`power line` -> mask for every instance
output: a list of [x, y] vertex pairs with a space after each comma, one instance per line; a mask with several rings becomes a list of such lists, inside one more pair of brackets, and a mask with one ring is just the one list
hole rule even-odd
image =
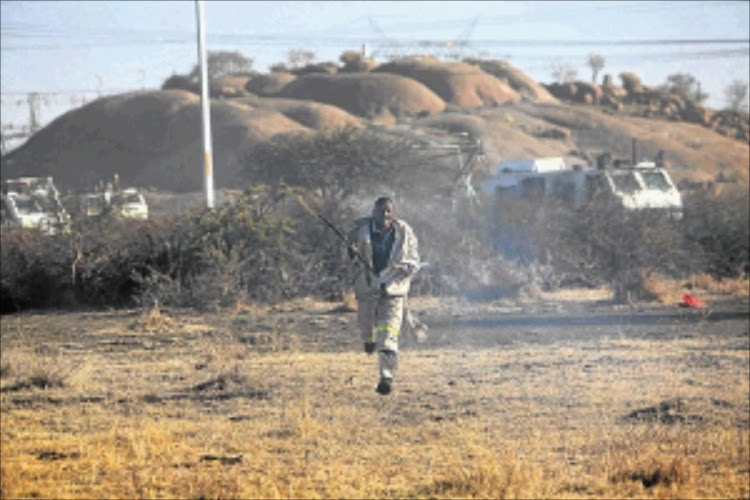
[[21, 90], [4, 90], [0, 91], [0, 95], [17, 96], [24, 96], [31, 93], [35, 93], [44, 96], [68, 96], [78, 94], [96, 94], [100, 93], [105, 94], [111, 94], [129, 92], [134, 92], [141, 89], [129, 88], [119, 88], [101, 89], [97, 88], [95, 89], [66, 89], [54, 91], [43, 91]]

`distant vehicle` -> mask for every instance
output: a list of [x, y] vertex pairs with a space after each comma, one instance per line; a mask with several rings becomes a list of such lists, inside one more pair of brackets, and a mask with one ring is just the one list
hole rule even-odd
[[113, 193], [111, 197], [111, 204], [113, 213], [116, 217], [134, 219], [147, 220], [149, 215], [148, 206], [143, 195], [133, 188], [129, 188], [118, 192]]
[[559, 157], [533, 159], [503, 161], [483, 185], [483, 192], [488, 195], [495, 194], [499, 196], [516, 196], [526, 198], [535, 198], [547, 196], [571, 202], [574, 206], [579, 207], [591, 201], [596, 195], [602, 195], [614, 201], [627, 210], [665, 210], [676, 220], [682, 219], [683, 209], [682, 198], [666, 169], [652, 162], [641, 161], [634, 165], [617, 160], [612, 167], [604, 161], [599, 161], [596, 167], [591, 166], [571, 168]]
[[57, 219], [52, 214], [46, 213], [34, 197], [30, 195], [12, 192], [10, 193], [1, 195], [1, 201], [2, 205], [0, 215], [3, 227], [17, 227], [27, 229], [36, 229], [41, 231], [46, 234], [54, 234], [56, 231], [56, 225]]
[[79, 202], [79, 209], [81, 213], [87, 217], [99, 217], [108, 213], [109, 209], [109, 202], [104, 193], [88, 193], [82, 195], [78, 198]]
[[78, 210], [88, 218], [108, 216], [124, 219], [135, 219], [144, 220], [148, 219], [149, 213], [148, 206], [143, 195], [134, 188], [129, 188], [119, 191], [109, 191], [88, 193], [78, 196]]
[[3, 226], [10, 226], [39, 229], [48, 234], [70, 231], [70, 217], [60, 201], [59, 193], [53, 182], [52, 177], [22, 177], [22, 178], [3, 180], [2, 191]]

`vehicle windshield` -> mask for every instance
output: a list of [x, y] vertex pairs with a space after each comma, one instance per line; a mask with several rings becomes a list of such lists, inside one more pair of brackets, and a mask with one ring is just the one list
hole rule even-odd
[[140, 195], [136, 194], [127, 194], [125, 195], [124, 196], [124, 202], [127, 203], [135, 203], [140, 204], [142, 201]]
[[613, 172], [611, 175], [616, 190], [623, 193], [630, 194], [637, 192], [641, 189], [639, 184], [633, 172]]
[[41, 209], [34, 199], [27, 197], [15, 197], [14, 201], [19, 213], [24, 214], [29, 214], [42, 211]]
[[654, 189], [663, 191], [667, 191], [671, 189], [670, 185], [667, 181], [663, 173], [658, 171], [654, 172], [641, 172], [641, 176], [645, 184], [648, 189]]
[[4, 192], [26, 193], [30, 190], [30, 186], [26, 183], [15, 181], [9, 181], [5, 183]]
[[128, 204], [139, 204], [143, 203], [141, 196], [137, 193], [125, 193], [123, 194], [118, 194], [114, 196], [113, 200], [113, 204], [117, 205]]

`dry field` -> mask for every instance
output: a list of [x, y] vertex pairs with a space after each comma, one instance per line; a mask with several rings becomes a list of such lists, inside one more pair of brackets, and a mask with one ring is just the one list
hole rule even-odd
[[0, 494], [4, 498], [750, 498], [750, 372], [747, 299], [711, 303], [712, 310], [696, 311], [665, 304], [616, 309], [600, 297], [564, 294], [521, 301], [477, 305], [455, 299], [414, 299], [412, 309], [431, 326], [429, 344], [404, 347], [393, 395], [377, 396], [375, 360], [360, 352], [353, 313], [336, 309], [336, 304], [301, 301], [274, 308], [241, 307], [203, 316], [189, 311], [118, 311], [5, 315], [2, 319], [1, 440]]

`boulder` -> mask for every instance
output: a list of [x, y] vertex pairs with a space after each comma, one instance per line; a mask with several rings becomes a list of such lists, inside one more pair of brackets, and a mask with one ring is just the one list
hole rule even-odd
[[555, 103], [560, 102], [546, 88], [520, 70], [510, 65], [507, 61], [501, 60], [485, 60], [470, 58], [463, 61], [469, 64], [475, 65], [487, 73], [492, 75], [499, 79], [508, 83], [512, 89], [519, 93], [523, 99], [536, 102]]
[[621, 102], [615, 97], [612, 94], [606, 93], [601, 97], [600, 103], [601, 105], [606, 106], [614, 110], [622, 110], [623, 106]]
[[306, 74], [315, 73], [319, 73], [334, 74], [338, 72], [339, 68], [337, 64], [332, 62], [321, 62], [319, 63], [309, 64], [303, 67], [292, 70], [291, 73], [297, 76], [301, 76]]
[[335, 106], [307, 100], [276, 98], [252, 98], [237, 100], [241, 103], [253, 108], [273, 110], [281, 113], [288, 118], [312, 129], [321, 131], [350, 126], [355, 127], [362, 127], [363, 123], [359, 118]]
[[245, 86], [246, 90], [256, 95], [264, 97], [269, 97], [276, 96], [283, 87], [297, 78], [293, 73], [277, 71], [266, 74], [262, 74], [256, 75], [249, 79]]
[[340, 73], [333, 75], [311, 74], [300, 77], [286, 85], [279, 93], [277, 97], [311, 100], [336, 106], [354, 115], [371, 119], [382, 115], [395, 117], [408, 116], [426, 116], [439, 113], [445, 110], [446, 103], [434, 92], [418, 81], [395, 74], [370, 72], [366, 73]]
[[356, 73], [369, 72], [373, 70], [378, 67], [378, 63], [371, 59], [360, 59], [355, 61], [351, 61], [345, 64], [340, 70], [341, 72], [350, 73]]
[[571, 101], [575, 100], [578, 91], [576, 84], [570, 83], [561, 83], [553, 82], [553, 83], [545, 85], [545, 87], [555, 98], [566, 101]]
[[698, 104], [692, 101], [688, 100], [682, 114], [682, 118], [686, 121], [706, 126], [710, 125], [713, 111]]
[[463, 108], [468, 107], [491, 106], [511, 102], [519, 102], [522, 98], [511, 86], [476, 66], [464, 63], [444, 63], [433, 58], [419, 58], [411, 57], [397, 60], [381, 65], [372, 72], [377, 73], [389, 73], [403, 76], [417, 81], [429, 88], [446, 102]]
[[575, 84], [575, 93], [572, 99], [576, 102], [588, 104], [599, 104], [603, 93], [601, 87], [598, 85], [582, 81], [577, 81]]

